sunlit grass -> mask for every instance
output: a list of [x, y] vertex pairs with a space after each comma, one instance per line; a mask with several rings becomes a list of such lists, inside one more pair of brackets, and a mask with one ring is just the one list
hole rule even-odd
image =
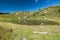
[[[10, 23], [4, 22], [0, 22], [0, 28], [1, 26], [0, 31], [0, 35], [4, 35], [3, 36], [1, 40], [21, 40], [23, 38], [21, 37], [26, 37], [27, 39], [28, 40], [60, 40], [60, 25], [46, 25], [46, 26], [43, 31], [40, 25], [22, 25]], [[33, 31], [46, 32], [48, 32], [48, 34], [34, 34]], [[12, 32], [8, 30], [14, 30]], [[0, 38], [1, 38], [1, 37], [0, 36]]]
[[[21, 12], [23, 13], [16, 13], [19, 15], [14, 14], [4, 15], [0, 15], [0, 40], [22, 40], [23, 36], [24, 37], [28, 40], [60, 40], [60, 13], [59, 15], [60, 11], [59, 13], [58, 10], [55, 9], [56, 11], [57, 12], [53, 11], [55, 12], [48, 10], [49, 13], [45, 14], [41, 14], [44, 13], [46, 13], [46, 10], [45, 12], [42, 10], [44, 12], [40, 13], [41, 12], [35, 13], [31, 13], [31, 15], [28, 11], [28, 13]], [[35, 31], [40, 32], [47, 32], [47, 34], [34, 33], [34, 31], [37, 32]], [[44, 26], [46, 26], [42, 28], [41, 23], [45, 23]], [[19, 16], [20, 19], [18, 19]], [[20, 20], [20, 22], [17, 21]], [[25, 20], [26, 22], [27, 23], [24, 22]], [[59, 9], [59, 8], [58, 7], [58, 9]], [[50, 12], [51, 12], [51, 13], [50, 14]], [[27, 18], [26, 19], [26, 17], [27, 17]], [[30, 24], [30, 25], [29, 26], [29, 24]], [[39, 25], [36, 25], [37, 24]]]

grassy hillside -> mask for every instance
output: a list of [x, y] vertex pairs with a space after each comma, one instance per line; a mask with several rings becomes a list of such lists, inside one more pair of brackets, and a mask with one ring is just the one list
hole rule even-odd
[[49, 24], [52, 25], [54, 24], [57, 25], [55, 24], [59, 25], [60, 23], [60, 6], [52, 6], [54, 7], [50, 7], [42, 9], [37, 12], [15, 12], [12, 14], [0, 15], [0, 21], [6, 22], [10, 22], [18, 24], [29, 24], [38, 25], [42, 23], [40, 22], [44, 22], [45, 24]]
[[[2, 14], [4, 15], [0, 14], [0, 40], [22, 40], [23, 36], [24, 37], [28, 40], [60, 40], [60, 6], [54, 6], [52, 7], [44, 8], [40, 10], [37, 12], [15, 12], [11, 14]], [[33, 33], [35, 32], [48, 32], [46, 33]], [[41, 23], [45, 23], [44, 24], [42, 27]]]

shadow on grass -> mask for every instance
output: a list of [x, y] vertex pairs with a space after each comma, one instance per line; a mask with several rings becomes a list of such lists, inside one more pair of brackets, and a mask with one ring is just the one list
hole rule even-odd
[[45, 25], [58, 25], [60, 24], [54, 21], [44, 20], [20, 20], [20, 22], [19, 22], [16, 20], [9, 20], [11, 21], [6, 21], [9, 22], [17, 24], [26, 25], [40, 25], [41, 23], [45, 23]]

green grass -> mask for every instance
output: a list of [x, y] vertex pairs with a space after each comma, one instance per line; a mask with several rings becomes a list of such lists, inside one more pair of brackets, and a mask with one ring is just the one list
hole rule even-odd
[[[0, 38], [2, 38], [0, 40], [21, 40], [22, 37], [26, 37], [27, 39], [28, 40], [60, 40], [60, 25], [46, 25], [46, 26], [43, 31], [41, 27], [39, 26], [41, 25], [22, 25], [10, 23], [2, 22], [0, 22]], [[46, 34], [34, 34], [33, 31], [45, 32], [45, 31], [50, 33]], [[2, 36], [3, 34], [3, 37], [1, 37]], [[11, 30], [13, 31], [10, 31]]]
[[[13, 14], [8, 14], [10, 15], [5, 16], [7, 15], [0, 15], [0, 22], [10, 22], [16, 24], [28, 24], [26, 25], [30, 24], [35, 25], [39, 25], [43, 22], [45, 22], [47, 24], [52, 25], [56, 25], [60, 24], [60, 20], [58, 16], [50, 15], [51, 14], [46, 14], [45, 17], [46, 19], [43, 18], [43, 16], [39, 16], [35, 17], [37, 16], [32, 16], [28, 18], [24, 19], [18, 19], [18, 16], [14, 16]], [[23, 22], [26, 21], [28, 23]], [[20, 22], [17, 21], [20, 20]], [[50, 19], [51, 19], [51, 20], [50, 21]]]
[[[55, 7], [50, 7], [49, 6], [50, 10], [48, 8], [42, 10], [37, 12], [35, 12], [31, 14], [28, 13], [30, 12], [26, 12], [18, 13], [20, 15], [16, 15], [16, 13], [12, 14], [2, 15], [0, 15], [0, 40], [20, 40], [23, 38], [21, 37], [26, 37], [27, 39], [28, 40], [60, 40], [60, 14], [59, 9], [60, 11], [60, 5], [59, 7], [57, 6]], [[48, 32], [48, 34], [34, 34], [33, 31], [46, 32]], [[42, 29], [40, 24], [43, 23], [41, 22], [45, 23], [45, 26], [47, 26]], [[44, 13], [44, 11], [45, 11], [48, 10], [48, 13], [45, 14], [41, 14]], [[26, 19], [22, 18], [24, 17], [27, 16], [27, 18]], [[18, 17], [21, 17], [19, 20]], [[52, 8], [55, 10], [51, 10]], [[17, 21], [20, 20], [20, 22]], [[43, 17], [44, 16], [46, 17]], [[26, 21], [26, 22], [25, 23], [25, 21]], [[44, 30], [43, 31], [43, 29], [44, 29]], [[41, 13], [40, 13], [40, 12], [41, 12]]]

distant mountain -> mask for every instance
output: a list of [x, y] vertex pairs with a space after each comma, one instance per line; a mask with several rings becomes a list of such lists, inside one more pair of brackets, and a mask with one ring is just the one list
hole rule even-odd
[[0, 14], [11, 14], [9, 13], [4, 13], [0, 12]]

